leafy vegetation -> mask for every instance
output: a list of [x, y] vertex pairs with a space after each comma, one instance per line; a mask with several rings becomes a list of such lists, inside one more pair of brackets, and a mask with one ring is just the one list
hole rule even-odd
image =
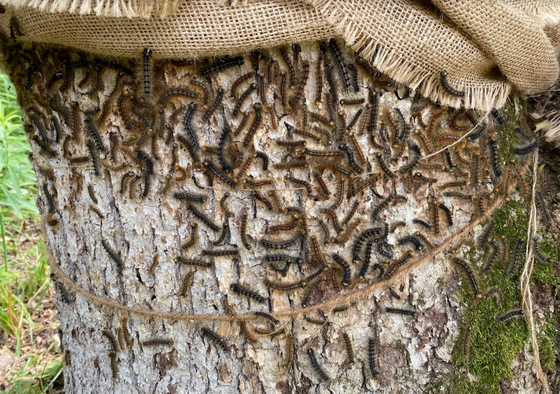
[[42, 393], [50, 384], [51, 392], [55, 387], [55, 376], [59, 375], [62, 366], [59, 345], [55, 339], [58, 325], [54, 310], [53, 294], [45, 250], [37, 223], [39, 219], [34, 197], [38, 190], [34, 174], [28, 156], [30, 150], [26, 135], [22, 126], [21, 112], [16, 102], [16, 91], [6, 75], [0, 75], [0, 223], [3, 263], [0, 268], [0, 337], [4, 346], [0, 353], [0, 359], [7, 365], [0, 372], [0, 388], [8, 393]]

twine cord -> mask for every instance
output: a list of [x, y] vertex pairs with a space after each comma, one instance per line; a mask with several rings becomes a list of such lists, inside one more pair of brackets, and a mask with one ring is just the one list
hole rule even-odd
[[533, 350], [533, 355], [538, 378], [542, 384], [543, 392], [546, 394], [550, 392], [547, 380], [542, 369], [540, 361], [539, 349], [535, 322], [533, 317], [532, 294], [531, 296], [530, 280], [534, 265], [534, 242], [532, 242], [537, 230], [536, 203], [536, 189], [538, 165], [538, 148], [533, 155], [533, 173], [531, 198], [529, 219], [527, 233], [526, 258], [520, 280], [520, 287], [522, 298], [522, 307], [524, 316], [530, 331], [530, 340]]
[[[503, 202], [512, 189], [516, 187], [519, 180], [506, 186], [506, 188], [487, 209], [487, 213], [473, 220], [461, 230], [447, 239], [444, 243], [434, 248], [425, 255], [412, 262], [408, 263], [389, 278], [369, 285], [363, 288], [305, 308], [290, 309], [270, 313], [275, 317], [279, 318], [296, 316], [322, 309], [328, 310], [368, 296], [376, 290], [386, 286], [403, 277], [414, 269], [428, 261], [443, 251], [450, 245], [464, 237], [478, 225], [487, 219]], [[127, 306], [96, 295], [78, 285], [61, 270], [54, 262], [54, 258], [50, 256], [49, 263], [56, 278], [71, 288], [74, 292], [78, 293], [100, 305], [139, 315], [162, 318], [171, 320], [194, 321], [254, 321], [264, 318], [253, 314], [243, 314], [234, 316], [224, 315], [198, 314], [189, 314], [150, 310]], [[524, 174], [529, 166], [528, 160], [519, 173]]]

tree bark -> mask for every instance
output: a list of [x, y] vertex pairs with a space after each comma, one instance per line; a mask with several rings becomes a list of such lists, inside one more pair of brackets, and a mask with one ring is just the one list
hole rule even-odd
[[[295, 48], [271, 49], [227, 59], [165, 61], [160, 54], [113, 62], [67, 49], [11, 42], [5, 49], [33, 151], [32, 159], [43, 195], [36, 200], [45, 223], [46, 242], [52, 257], [65, 356], [65, 388], [66, 392], [165, 393], [424, 392], [437, 384], [449, 387], [440, 377], [456, 373], [451, 356], [462, 348], [464, 301], [458, 289], [472, 287], [469, 276], [449, 257], [452, 249], [464, 260], [473, 246], [456, 247], [461, 236], [480, 236], [485, 218], [511, 189], [515, 174], [508, 170], [505, 180], [493, 176], [491, 167], [471, 165], [479, 153], [489, 161], [486, 145], [474, 139], [457, 151], [445, 151], [418, 163], [414, 162], [441, 149], [456, 139], [451, 128], [454, 113], [409, 93], [377, 72], [361, 68], [344, 49], [311, 42]], [[254, 321], [195, 321], [147, 315], [154, 312], [217, 316], [250, 315]], [[539, 385], [531, 370], [531, 355], [518, 358], [515, 373], [526, 377], [518, 388], [532, 393]], [[327, 302], [368, 287], [360, 296], [291, 316], [282, 313]], [[137, 311], [99, 304], [84, 292]], [[472, 128], [467, 116], [458, 114], [460, 126]], [[272, 313], [280, 321], [276, 323], [254, 312]], [[441, 204], [450, 209], [453, 226], [449, 225]], [[344, 338], [346, 333], [354, 352], [353, 364]], [[469, 262], [476, 278], [482, 262]], [[446, 191], [459, 191], [470, 196], [452, 195]], [[217, 250], [232, 254], [211, 257]], [[365, 261], [371, 265], [360, 274]], [[422, 219], [430, 229], [413, 219]], [[482, 136], [485, 144], [492, 134]]]

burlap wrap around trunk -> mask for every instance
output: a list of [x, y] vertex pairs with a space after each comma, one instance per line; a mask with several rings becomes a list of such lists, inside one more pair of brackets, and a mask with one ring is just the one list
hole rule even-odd
[[[154, 58], [193, 58], [241, 53], [260, 48], [270, 48], [290, 43], [337, 37], [342, 38], [351, 48], [393, 79], [444, 105], [485, 110], [503, 106], [512, 89], [524, 93], [533, 93], [547, 89], [558, 77], [557, 51], [558, 41], [557, 27], [560, 15], [560, 0], [500, 0], [495, 1], [419, 0], [391, 0], [377, 1], [355, 0], [259, 0], [239, 2], [235, 1], [201, 0], [126, 1], [116, 0], [7, 0], [8, 11], [0, 17], [0, 24], [5, 32], [9, 32], [12, 16], [18, 20], [25, 41], [61, 44], [93, 53], [118, 57], [140, 57], [144, 48], [152, 49]], [[447, 72], [448, 83], [465, 93], [464, 97], [451, 96], [441, 85], [441, 71]]]

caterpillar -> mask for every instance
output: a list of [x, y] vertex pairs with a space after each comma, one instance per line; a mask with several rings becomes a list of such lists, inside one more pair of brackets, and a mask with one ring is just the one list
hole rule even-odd
[[283, 366], [287, 367], [291, 366], [293, 364], [294, 356], [294, 343], [293, 336], [291, 333], [286, 335], [286, 359]]
[[220, 135], [218, 143], [218, 160], [224, 172], [228, 173], [232, 171], [232, 169], [230, 165], [225, 158], [224, 154], [224, 150], [227, 137], [230, 133], [230, 129], [226, 122], [224, 122], [224, 126]]
[[408, 243], [412, 243], [416, 249], [417, 250], [421, 250], [423, 249], [423, 245], [415, 236], [411, 235], [407, 235], [407, 236], [401, 238], [397, 241], [399, 245], [403, 246], [407, 244]]
[[513, 151], [514, 154], [520, 156], [525, 156], [533, 152], [538, 146], [538, 140], [535, 140], [535, 141], [527, 146], [523, 147], [515, 147]]
[[212, 267], [213, 264], [210, 262], [205, 262], [200, 260], [192, 259], [188, 259], [181, 256], [178, 256], [174, 259], [176, 263], [183, 264], [191, 266], [206, 267]]
[[361, 222], [361, 219], [357, 219], [357, 220], [353, 222], [354, 223], [348, 225], [347, 229], [341, 233], [339, 237], [334, 240], [335, 243], [344, 245], [350, 238], [354, 232]]
[[406, 264], [410, 259], [414, 257], [414, 252], [410, 251], [407, 251], [400, 259], [396, 261], [389, 267], [388, 271], [384, 274], [383, 279], [387, 280], [391, 278], [396, 271], [398, 269], [402, 266]]
[[306, 181], [292, 177], [293, 176], [289, 176], [285, 178], [293, 183], [297, 185], [303, 186], [306, 190], [308, 194], [311, 194], [312, 193], [312, 189], [310, 183]]
[[218, 226], [212, 222], [209, 218], [192, 205], [188, 203], [187, 208], [187, 210], [191, 212], [195, 218], [196, 218], [202, 222], [214, 232], [218, 232], [219, 230], [219, 226]]
[[149, 268], [148, 272], [152, 275], [156, 274], [155, 273], [155, 270], [159, 263], [159, 254], [155, 254], [152, 259], [152, 262]]
[[216, 111], [222, 100], [223, 99], [224, 89], [220, 87], [217, 91], [216, 96], [213, 102], [206, 111], [203, 115], [203, 119], [207, 121], [209, 121], [212, 114]]
[[286, 107], [286, 89], [287, 77], [285, 72], [283, 71], [282, 70], [281, 76], [280, 93], [281, 99], [281, 103], [283, 107]]
[[281, 291], [290, 291], [304, 287], [302, 283], [303, 282], [299, 282], [288, 284], [284, 284], [272, 282], [268, 279], [264, 279], [263, 282], [266, 287], [269, 288]]
[[248, 119], [250, 115], [248, 112], [243, 112], [243, 117], [233, 134], [236, 136], [240, 134], [243, 129], [244, 129]]
[[316, 96], [315, 103], [318, 104], [322, 102], [323, 79], [323, 71], [322, 67], [323, 63], [323, 53], [319, 52], [317, 63], [316, 80], [316, 90], [315, 88]]
[[356, 212], [358, 207], [359, 207], [359, 200], [358, 200], [354, 202], [354, 203], [342, 222], [343, 226], [347, 225], [352, 218]]
[[512, 260], [509, 267], [508, 268], [508, 273], [510, 276], [516, 273], [517, 269], [522, 257], [525, 242], [522, 240], [518, 240], [516, 244], [515, 249]]
[[506, 120], [505, 119], [502, 113], [495, 108], [493, 108], [490, 113], [492, 117], [493, 117], [497, 124], [502, 125], [504, 124]]
[[488, 241], [488, 239], [493, 230], [495, 224], [494, 220], [491, 220], [485, 227], [480, 235], [477, 240], [477, 243], [480, 248], [484, 248], [484, 247]]
[[325, 208], [321, 209], [321, 212], [327, 214], [331, 219], [333, 223], [333, 227], [334, 227], [336, 232], [339, 233], [343, 231], [343, 230], [338, 221], [338, 218], [336, 213], [333, 208]]
[[464, 97], [465, 96], [465, 92], [464, 91], [460, 91], [452, 87], [449, 83], [447, 79], [447, 72], [444, 70], [442, 70], [440, 76], [441, 83], [445, 90], [450, 94], [454, 96], [460, 97]]
[[349, 163], [352, 168], [357, 172], [359, 173], [363, 173], [365, 171], [364, 170], [356, 161], [353, 153], [349, 146], [346, 144], [339, 144], [339, 149], [343, 151], [346, 155]]
[[357, 186], [355, 191], [356, 193], [357, 194], [364, 190], [364, 189], [368, 188], [372, 186], [376, 183], [378, 179], [377, 176], [373, 175], [367, 180], [366, 180], [358, 186]]
[[245, 249], [249, 250], [253, 249], [252, 248], [248, 241], [246, 232], [247, 228], [247, 225], [248, 215], [245, 211], [241, 217], [240, 226], [240, 237]]
[[433, 246], [429, 240], [423, 234], [418, 231], [417, 230], [414, 234], [422, 243], [430, 249], [433, 249]]
[[348, 91], [350, 89], [351, 85], [350, 77], [348, 73], [347, 67], [345, 62], [341, 51], [338, 45], [334, 39], [330, 39], [328, 43], [329, 47], [331, 50], [335, 58], [340, 77], [343, 83], [343, 87], [344, 91]]
[[234, 283], [230, 285], [230, 289], [234, 292], [236, 293], [252, 299], [260, 303], [264, 303], [265, 302], [265, 298], [256, 292], [241, 285], [236, 283]]
[[501, 178], [503, 174], [503, 173], [499, 160], [497, 141], [495, 138], [491, 138], [489, 142], [490, 156], [489, 154], [490, 161], [490, 165], [494, 174], [495, 178]]
[[472, 130], [468, 133], [467, 139], [472, 142], [473, 142], [480, 138], [485, 132], [487, 128], [487, 124], [486, 122], [482, 122]]
[[311, 112], [311, 110], [308, 114], [311, 120], [324, 124], [326, 126], [333, 126], [334, 124], [335, 123], [331, 120], [322, 115], [315, 112]]
[[445, 183], [444, 184], [439, 186], [439, 190], [444, 190], [451, 187], [462, 187], [466, 185], [466, 181], [453, 181]]
[[542, 262], [546, 263], [550, 263], [551, 261], [551, 259], [543, 254], [539, 247], [539, 242], [537, 237], [534, 237], [533, 239], [535, 254], [538, 259]]
[[294, 86], [295, 84], [296, 76], [294, 66], [292, 62], [289, 58], [287, 53], [285, 49], [281, 48], [280, 52], [285, 62], [288, 67], [290, 75], [290, 86]]
[[219, 246], [223, 244], [228, 244], [230, 241], [231, 236], [230, 229], [228, 221], [228, 217], [226, 214], [226, 218], [224, 223], [222, 227], [222, 231], [218, 239], [211, 244], [214, 246]]
[[500, 289], [496, 288], [492, 288], [486, 293], [485, 298], [486, 299], [490, 298], [491, 297], [495, 297], [496, 299], [497, 304], [502, 304], [503, 295]]
[[282, 204], [278, 196], [274, 190], [270, 190], [268, 193], [268, 194], [274, 201], [277, 211], [281, 213], [283, 212], [283, 209]]
[[[359, 272], [358, 276], [364, 278], [369, 268], [371, 258], [371, 254], [373, 249], [373, 242], [368, 242], [366, 246], [365, 252], [364, 255], [364, 260]], [[356, 259], [353, 260], [356, 261]]]
[[199, 88], [203, 91], [203, 97], [200, 99], [204, 108], [208, 107], [207, 106], [207, 102], [209, 97], [208, 90], [206, 86], [203, 82], [199, 82], [196, 78], [194, 75], [190, 82], [190, 84], [191, 84], [198, 87]]
[[254, 107], [255, 113], [255, 117], [243, 141], [243, 146], [247, 148], [252, 141], [254, 136], [256, 132], [262, 121], [261, 106], [260, 104], [255, 104]]
[[111, 365], [112, 377], [113, 380], [117, 380], [118, 378], [119, 371], [118, 370], [118, 365], [117, 356], [115, 351], [111, 351], [110, 353], [109, 351], [110, 365]]
[[303, 95], [307, 82], [309, 75], [309, 71], [310, 67], [309, 62], [305, 61], [304, 63], [303, 61], [303, 69], [299, 85], [295, 96], [292, 100], [290, 104], [293, 106], [298, 103]]
[[298, 240], [302, 237], [303, 233], [299, 233], [295, 235], [295, 236], [288, 240], [284, 241], [274, 241], [262, 239], [260, 240], [260, 244], [264, 247], [270, 249], [286, 249], [296, 244]]
[[489, 242], [492, 247], [493, 250], [489, 257], [487, 262], [485, 266], [484, 265], [484, 270], [486, 271], [490, 270], [492, 266], [499, 254], [500, 250], [498, 244], [495, 240], [491, 239]]
[[244, 182], [247, 186], [255, 188], [264, 186], [271, 185], [275, 182], [269, 179], [261, 180], [254, 181], [250, 179], [245, 179]]
[[109, 341], [110, 342], [112, 351], [118, 351], [119, 348], [118, 343], [113, 333], [110, 331], [106, 329], [105, 329], [103, 330], [102, 331], [102, 335], [106, 337]]
[[252, 197], [261, 202], [266, 206], [268, 210], [273, 210], [273, 206], [271, 202], [263, 196], [258, 193], [257, 191], [253, 190], [251, 194]]
[[256, 83], [252, 83], [241, 95], [237, 101], [235, 105], [232, 113], [235, 118], [238, 114], [239, 114], [241, 106], [242, 106], [244, 102], [249, 96], [257, 87]]
[[139, 161], [143, 162], [143, 167], [145, 167], [146, 172], [149, 176], [153, 174], [153, 162], [151, 158], [144, 152], [140, 150], [136, 150], [136, 154]]
[[273, 325], [276, 325], [280, 323], [280, 321], [270, 314], [269, 313], [257, 311], [253, 313], [257, 316], [263, 317], [273, 323]]
[[414, 316], [416, 312], [415, 310], [411, 310], [398, 308], [388, 307], [386, 307], [384, 308], [387, 313], [399, 314], [401, 315]]
[[34, 134], [31, 138], [38, 146], [42, 148], [42, 152], [46, 154], [46, 155], [50, 157], [54, 157], [58, 154], [53, 150], [52, 150], [50, 146], [42, 140], [39, 136], [35, 135]]
[[330, 233], [326, 225], [321, 219], [317, 219], [318, 222], [321, 227], [323, 232], [325, 235], [324, 242], [323, 242], [325, 245], [329, 243], [330, 241]]
[[267, 102], [266, 97], [265, 80], [264, 75], [258, 74], [256, 74], [257, 79], [258, 83], [258, 89], [261, 101], [264, 105]]
[[298, 221], [298, 216], [294, 215], [292, 218], [291, 222], [284, 224], [272, 226], [269, 228], [269, 232], [272, 233], [283, 231], [288, 231], [293, 229], [297, 227]]
[[342, 157], [343, 153], [339, 151], [324, 151], [312, 150], [306, 149], [304, 152], [305, 155], [314, 156], [312, 157], [331, 158], [338, 158]]
[[236, 92], [237, 88], [244, 82], [246, 81], [253, 76], [254, 76], [254, 71], [251, 71], [246, 74], [242, 75], [242, 76], [235, 80], [231, 87], [230, 93], [231, 98], [235, 98], [237, 97]]
[[106, 252], [111, 258], [117, 266], [117, 270], [120, 277], [122, 274], [122, 270], [124, 266], [123, 262], [119, 253], [116, 252], [105, 239], [101, 238], [101, 243], [103, 248]]
[[391, 202], [396, 198], [396, 194], [390, 194], [388, 197], [383, 200], [373, 209], [372, 214], [372, 221], [374, 222], [378, 220], [378, 216], [380, 212], [386, 208], [390, 202]]
[[458, 132], [464, 132], [468, 130], [468, 126], [458, 126], [457, 121], [461, 115], [465, 114], [465, 110], [457, 110], [451, 119], [450, 118], [449, 124], [451, 128], [452, 129]]
[[373, 338], [369, 338], [368, 343], [368, 362], [371, 374], [374, 379], [378, 374], [377, 367], [377, 340]]
[[[87, 190], [88, 188], [88, 193], [94, 204], [98, 204], [98, 201], [95, 195], [94, 188], [93, 190], [93, 185], [89, 184]], [[52, 203], [48, 205], [53, 205], [53, 206], [52, 212], [50, 209], [49, 212], [53, 213], [54, 211], [54, 204], [53, 204]]]
[[308, 163], [305, 161], [288, 161], [290, 162], [277, 163], [273, 164], [273, 167], [277, 169], [285, 169], [300, 168], [304, 168], [308, 166]]
[[312, 365], [315, 370], [319, 376], [322, 380], [327, 381], [331, 379], [329, 377], [319, 364], [317, 360], [314, 352], [313, 349], [308, 349], [308, 355], [310, 359]]
[[254, 155], [250, 155], [252, 156], [249, 156], [243, 165], [240, 169], [237, 175], [236, 174], [236, 179], [240, 179], [245, 173], [249, 168], [252, 163], [253, 159], [254, 159]]
[[206, 195], [197, 194], [193, 194], [186, 192], [179, 192], [174, 194], [175, 199], [188, 201], [204, 203], [206, 201], [207, 197]]
[[441, 203], [439, 203], [438, 207], [444, 212], [447, 222], [450, 227], [453, 226], [453, 217], [451, 211], [445, 204]]
[[284, 123], [288, 131], [289, 132], [293, 132], [294, 134], [301, 135], [301, 136], [309, 138], [317, 142], [320, 142], [320, 138], [315, 135], [304, 130], [301, 130], [294, 127], [285, 122]]
[[[188, 98], [196, 99], [198, 95], [194, 92], [186, 89], [178, 88], [172, 88], [167, 91], [160, 97], [159, 104], [164, 107], [168, 99], [175, 96], [184, 96]], [[127, 96], [123, 93], [118, 100], [121, 101]], [[127, 122], [121, 112], [121, 116], [123, 119], [126, 125]]]
[[259, 340], [254, 336], [252, 331], [250, 329], [248, 323], [244, 321], [240, 321], [239, 323], [240, 327], [240, 333], [246, 338], [249, 343], [256, 344]]
[[391, 179], [396, 178], [396, 174], [391, 171], [388, 167], [384, 160], [383, 161], [383, 156], [381, 152], [377, 152], [376, 155], [377, 160], [383, 172]]
[[342, 285], [346, 287], [350, 284], [351, 270], [349, 264], [337, 254], [333, 254], [332, 256], [334, 261], [339, 265], [340, 265], [343, 270], [343, 278]]
[[463, 341], [463, 354], [466, 358], [468, 356], [469, 352], [469, 344], [471, 332], [471, 327], [469, 324], [466, 329], [464, 334]]
[[440, 233], [440, 223], [439, 210], [437, 201], [432, 201], [430, 205], [431, 205], [432, 209], [431, 210], [432, 215], [432, 219], [434, 234], [437, 235]]
[[151, 73], [150, 60], [152, 53], [151, 49], [145, 48], [143, 54], [143, 72], [144, 92], [144, 96], [150, 96], [151, 92]]
[[502, 262], [506, 262], [508, 260], [509, 256], [509, 247], [507, 242], [505, 236], [502, 236], [501, 239], [501, 245], [502, 243], [501, 249], [502, 253], [501, 254], [501, 260]]
[[229, 57], [216, 62], [214, 64], [201, 68], [199, 72], [202, 76], [207, 76], [221, 72], [229, 68], [242, 65], [244, 64], [244, 59], [241, 55], [237, 57]]
[[181, 249], [186, 250], [187, 250], [195, 244], [197, 240], [197, 231], [198, 225], [195, 223], [191, 223], [191, 229], [189, 241], [185, 242], [181, 247]]
[[[401, 174], [405, 174], [414, 169], [419, 163], [419, 161], [421, 154], [420, 148], [416, 145], [414, 144], [410, 146], [409, 147], [409, 152], [411, 152], [413, 157], [409, 157], [409, 161], [407, 164], [400, 168], [400, 170]], [[404, 149], [404, 142], [403, 144], [403, 150], [401, 150], [401, 153]]]
[[234, 189], [236, 185], [236, 181], [227, 176], [223, 174], [209, 161], [205, 160], [202, 164], [215, 175], [222, 181], [228, 185]]
[[256, 159], [258, 159], [257, 158], [262, 160], [262, 170], [264, 171], [268, 171], [269, 159], [268, 155], [265, 153], [261, 151], [256, 151], [253, 157]]
[[150, 338], [152, 339], [148, 339], [141, 342], [143, 346], [151, 347], [152, 346], [173, 346], [174, 342], [174, 340], [173, 339], [163, 338]]
[[498, 321], [503, 322], [515, 317], [519, 317], [523, 316], [523, 310], [521, 309], [514, 309], [498, 317]]
[[277, 145], [284, 147], [305, 147], [306, 145], [306, 141], [304, 140], [299, 140], [291, 141], [281, 140], [277, 139], [276, 142]]
[[204, 256], [217, 257], [239, 256], [239, 252], [238, 249], [215, 250], [214, 250], [204, 249], [202, 251], [202, 255]]
[[414, 133], [417, 137], [418, 136], [420, 141], [426, 150], [429, 155], [430, 153], [430, 155], [434, 153], [434, 149], [431, 143], [427, 138], [423, 132], [421, 130], [417, 129]]
[[442, 195], [448, 197], [455, 197], [466, 200], [471, 201], [473, 200], [472, 195], [470, 195], [463, 193], [455, 191], [445, 191], [447, 192], [443, 192]]
[[470, 267], [466, 261], [460, 258], [456, 257], [455, 256], [452, 260], [454, 263], [460, 265], [464, 270], [467, 274], [471, 283], [471, 287], [472, 286], [476, 297], [480, 297], [481, 295], [476, 279], [473, 272]]
[[191, 270], [185, 274], [185, 275], [182, 281], [182, 283], [179, 292], [179, 296], [184, 297], [187, 295], [187, 291], [188, 291], [192, 283], [192, 279], [194, 274]]

